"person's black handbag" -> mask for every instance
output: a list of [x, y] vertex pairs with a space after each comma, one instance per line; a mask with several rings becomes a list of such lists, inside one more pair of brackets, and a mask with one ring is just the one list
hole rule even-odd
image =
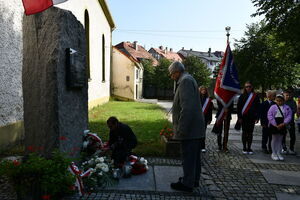
[[221, 134], [222, 132], [222, 124], [218, 125], [216, 124], [218, 123], [215, 123], [211, 132], [215, 133], [216, 134]]

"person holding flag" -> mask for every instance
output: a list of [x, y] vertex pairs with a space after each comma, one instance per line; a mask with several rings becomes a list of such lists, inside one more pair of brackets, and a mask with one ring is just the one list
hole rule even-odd
[[[207, 88], [208, 87], [202, 86], [200, 88], [199, 86], [200, 98], [202, 107], [202, 111], [204, 115], [205, 125], [205, 131], [206, 129], [208, 124], [210, 124], [212, 120], [212, 115], [213, 105], [212, 100], [209, 96]], [[201, 141], [201, 150], [203, 153], [206, 152], [205, 145], [205, 136]]]
[[238, 119], [238, 123], [240, 123], [242, 127], [242, 136], [243, 150], [243, 154], [253, 154], [253, 150], [251, 148], [253, 137], [253, 132], [255, 123], [258, 123], [259, 119], [259, 115], [260, 101], [258, 96], [254, 91], [254, 90], [253, 86], [249, 80], [245, 84], [243, 92], [240, 96], [238, 101], [237, 108]]
[[[217, 118], [213, 128], [212, 132], [218, 134], [218, 140], [219, 150], [223, 149], [226, 152], [228, 152], [227, 143], [228, 142], [229, 128], [231, 117], [231, 113], [233, 106], [233, 102], [235, 95], [240, 94], [240, 82], [238, 78], [238, 74], [233, 58], [232, 52], [230, 48], [229, 42], [227, 42], [227, 46], [218, 74], [214, 91], [214, 94], [218, 102], [218, 111], [216, 117]], [[224, 133], [223, 146], [221, 142], [222, 138], [223, 123], [224, 125]]]

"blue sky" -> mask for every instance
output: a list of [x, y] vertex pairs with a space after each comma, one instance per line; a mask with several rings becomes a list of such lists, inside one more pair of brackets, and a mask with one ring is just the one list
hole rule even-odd
[[250, 0], [158, 0], [107, 0], [110, 10], [116, 25], [116, 28], [113, 33], [113, 45], [123, 41], [138, 41], [139, 44], [145, 46], [147, 50], [151, 47], [157, 47], [161, 45], [165, 47], [172, 48], [177, 51], [183, 47], [186, 49], [191, 49], [201, 51], [207, 51], [210, 47], [213, 51], [220, 50], [225, 51], [226, 45], [226, 37], [225, 26], [231, 26], [230, 39], [231, 43], [236, 39], [240, 39], [246, 30], [246, 24], [257, 22], [259, 18], [250, 17], [256, 10]]

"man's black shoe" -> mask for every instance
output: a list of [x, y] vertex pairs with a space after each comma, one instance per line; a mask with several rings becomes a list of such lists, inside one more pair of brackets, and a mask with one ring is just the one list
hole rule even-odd
[[194, 185], [194, 187], [199, 187], [199, 182], [195, 182]]
[[178, 182], [176, 183], [171, 183], [171, 185], [170, 185], [172, 189], [179, 191], [188, 192], [193, 192], [193, 188], [188, 187], [184, 185], [182, 184], [184, 183]]

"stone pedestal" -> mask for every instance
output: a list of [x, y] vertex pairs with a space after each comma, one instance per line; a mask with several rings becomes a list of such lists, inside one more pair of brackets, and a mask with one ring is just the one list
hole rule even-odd
[[161, 136], [161, 141], [164, 146], [165, 154], [166, 157], [175, 157], [177, 158], [181, 156], [181, 148], [180, 141], [176, 140], [168, 140], [165, 136]]
[[47, 156], [55, 149], [65, 152], [72, 157], [78, 157], [82, 146], [82, 136], [83, 130], [87, 129], [88, 123], [88, 87], [86, 77], [82, 87], [75, 88], [71, 89], [67, 87], [66, 80], [66, 49], [69, 48], [75, 49], [80, 54], [82, 59], [78, 59], [74, 62], [78, 66], [86, 66], [85, 62], [85, 32], [83, 27], [71, 12], [53, 7], [41, 13], [29, 16], [24, 16], [23, 21], [23, 39], [24, 43], [23, 70], [22, 78], [23, 84], [25, 143], [27, 152], [39, 152]]

